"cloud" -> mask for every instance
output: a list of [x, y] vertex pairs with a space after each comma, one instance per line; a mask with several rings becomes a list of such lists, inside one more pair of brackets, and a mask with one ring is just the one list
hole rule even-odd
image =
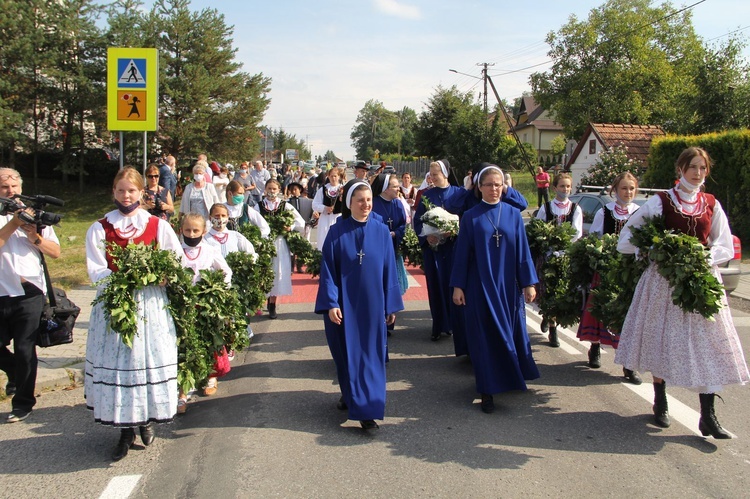
[[396, 0], [375, 0], [374, 3], [376, 8], [383, 13], [389, 15], [405, 19], [420, 19], [422, 15], [418, 7], [404, 4]]

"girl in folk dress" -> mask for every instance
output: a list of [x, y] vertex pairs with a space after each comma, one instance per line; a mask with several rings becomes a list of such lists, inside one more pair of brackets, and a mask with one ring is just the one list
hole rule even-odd
[[[231, 282], [232, 271], [219, 251], [204, 240], [206, 232], [206, 221], [201, 214], [190, 213], [185, 215], [181, 222], [182, 246], [185, 256], [184, 262], [185, 266], [192, 269], [195, 273], [193, 280], [194, 285], [200, 278], [200, 270], [212, 269], [221, 270], [225, 273], [225, 281], [228, 286]], [[226, 374], [229, 370], [228, 362], [221, 362], [217, 355], [217, 361], [214, 366], [214, 372], [209, 376], [204, 389], [204, 395], [210, 396], [216, 393], [218, 384], [217, 378]], [[187, 395], [181, 392], [178, 403], [178, 413], [184, 413], [186, 409]], [[221, 355], [222, 360], [226, 360], [227, 353], [223, 351]], [[218, 369], [220, 364], [222, 368]]]
[[226, 190], [227, 196], [227, 202], [223, 204], [227, 207], [228, 214], [227, 229], [237, 231], [241, 225], [251, 223], [260, 228], [262, 237], [267, 237], [270, 233], [270, 228], [258, 211], [253, 208], [256, 204], [251, 196], [246, 194], [246, 191], [241, 182], [233, 180], [227, 186]]
[[[572, 178], [570, 174], [566, 173], [558, 173], [553, 180], [553, 185], [555, 192], [555, 197], [552, 202], [547, 202], [541, 206], [536, 217], [549, 223], [553, 223], [560, 225], [565, 222], [570, 222], [576, 232], [570, 242], [574, 242], [582, 236], [583, 220], [582, 210], [576, 203], [572, 203], [568, 198], [572, 189]], [[559, 342], [556, 329], [555, 317], [543, 317], [541, 325], [542, 332], [549, 330], [549, 344], [553, 347], [559, 347]], [[542, 273], [537, 269], [541, 281]]]
[[[139, 427], [143, 444], [147, 446], [154, 441], [154, 433], [150, 423], [171, 422], [177, 407], [177, 354], [176, 331], [169, 311], [166, 290], [161, 286], [148, 286], [135, 292], [137, 331], [131, 348], [125, 345], [118, 334], [111, 330], [105, 316], [103, 303], [97, 303], [92, 309], [86, 347], [85, 386], [86, 406], [94, 412], [96, 422], [121, 428], [121, 437], [111, 457], [116, 461], [125, 457], [135, 441], [135, 427]], [[89, 228], [86, 238], [87, 269], [91, 281], [96, 283], [117, 270], [106, 250], [107, 242], [124, 246], [131, 242], [149, 245], [155, 243], [159, 249], [172, 251], [181, 256], [182, 252], [179, 241], [169, 223], [139, 208], [144, 189], [143, 179], [135, 169], [128, 167], [120, 171], [114, 179], [113, 194], [117, 209], [108, 213]]]
[[[411, 183], [411, 174], [407, 172], [402, 174], [402, 183], [400, 187], [401, 194], [410, 208], [413, 210], [416, 196], [417, 192], [417, 187]], [[410, 212], [408, 215], [411, 216]]]
[[316, 240], [317, 249], [322, 250], [324, 241], [330, 227], [335, 223], [341, 212], [341, 201], [340, 196], [342, 189], [341, 181], [344, 177], [344, 171], [340, 168], [333, 168], [328, 171], [327, 177], [328, 181], [315, 195], [313, 202], [313, 210], [321, 215], [318, 220]]
[[[617, 176], [612, 183], [609, 194], [614, 196], [617, 201], [609, 203], [595, 214], [590, 233], [599, 235], [608, 234], [619, 235], [622, 228], [633, 213], [638, 209], [638, 205], [632, 202], [638, 191], [638, 179], [630, 173], [625, 172]], [[578, 329], [577, 336], [580, 341], [588, 341], [592, 343], [588, 353], [589, 367], [596, 369], [601, 367], [601, 344], [608, 345], [617, 350], [619, 339], [619, 334], [614, 334], [608, 330], [604, 324], [594, 317], [590, 312], [592, 296], [589, 294]], [[639, 385], [643, 382], [638, 373], [627, 368], [623, 368], [624, 377], [632, 384]], [[592, 290], [600, 283], [600, 277], [597, 272], [591, 284]]]
[[[274, 272], [274, 284], [268, 295], [267, 305], [270, 319], [277, 319], [276, 301], [278, 296], [292, 295], [292, 284], [291, 277], [292, 271], [290, 250], [283, 236], [279, 235], [274, 242], [276, 254], [272, 261], [272, 265]], [[281, 185], [278, 181], [271, 179], [265, 185], [265, 195], [259, 204], [255, 207], [266, 220], [278, 215], [283, 210], [291, 212], [294, 218], [294, 225], [285, 229], [289, 231], [295, 230], [301, 234], [304, 230], [305, 221], [294, 208], [280, 198]]]
[[[672, 302], [670, 285], [652, 263], [643, 273], [636, 288], [633, 300], [623, 325], [615, 362], [633, 370], [650, 371], [653, 376], [655, 399], [653, 409], [656, 425], [667, 428], [670, 424], [666, 392], [666, 383], [689, 388], [699, 392], [701, 411], [699, 429], [704, 436], [711, 435], [715, 438], [731, 438], [730, 434], [723, 430], [715, 416], [714, 407], [715, 394], [725, 385], [748, 383], [750, 377], [738, 336], [733, 323], [726, 297], [722, 298], [722, 309], [709, 321], [699, 314], [685, 312]], [[698, 238], [709, 249], [713, 275], [721, 279], [716, 266], [733, 258], [733, 241], [725, 213], [714, 196], [701, 192], [701, 187], [710, 172], [711, 160], [706, 151], [696, 147], [690, 147], [681, 153], [675, 164], [680, 181], [674, 188], [650, 198], [628, 221], [620, 234], [618, 250], [624, 253], [635, 253], [636, 249], [630, 242], [631, 228], [643, 226], [644, 218], [663, 215], [666, 227]]]

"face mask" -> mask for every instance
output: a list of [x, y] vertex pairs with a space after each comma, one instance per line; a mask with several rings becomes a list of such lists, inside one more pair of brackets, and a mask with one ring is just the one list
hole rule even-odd
[[211, 218], [211, 224], [214, 230], [219, 231], [221, 231], [227, 226], [228, 220], [217, 218]]
[[248, 170], [246, 169], [241, 169], [240, 172], [242, 174], [247, 174]]
[[691, 183], [683, 176], [681, 176], [679, 181], [681, 186], [688, 192], [693, 193], [698, 192], [703, 184], [703, 183], [696, 185]]
[[204, 237], [200, 236], [193, 238], [183, 235], [183, 241], [190, 247], [194, 247], [198, 245]]
[[138, 201], [128, 206], [121, 204], [118, 200], [114, 200], [115, 205], [122, 214], [127, 215], [133, 212], [137, 209], [138, 209], [140, 205], [140, 201]]
[[559, 193], [559, 192], [555, 195], [561, 200], [567, 200], [569, 196], [569, 194], [567, 193]]
[[274, 200], [276, 199], [278, 194], [276, 193], [268, 192], [270, 193], [266, 193], [266, 198], [270, 200]]
[[244, 199], [244, 195], [233, 195], [232, 198], [233, 202], [235, 205], [243, 203]]

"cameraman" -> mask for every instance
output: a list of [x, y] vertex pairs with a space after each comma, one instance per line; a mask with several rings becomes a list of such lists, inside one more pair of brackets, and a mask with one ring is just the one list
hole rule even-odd
[[[19, 218], [20, 210], [11, 215], [0, 216], [0, 367], [7, 375], [6, 395], [13, 395], [12, 410], [7, 419], [8, 424], [21, 421], [27, 418], [36, 402], [35, 389], [37, 370], [36, 339], [45, 300], [46, 284], [40, 258], [40, 252], [52, 258], [58, 258], [61, 252], [58, 239], [52, 227], [44, 227], [39, 234], [36, 224], [28, 224]], [[22, 192], [22, 180], [18, 171], [0, 166], [0, 197], [9, 198]], [[13, 354], [7, 347], [12, 339], [15, 345]], [[29, 208], [26, 212], [33, 215], [34, 211]]]

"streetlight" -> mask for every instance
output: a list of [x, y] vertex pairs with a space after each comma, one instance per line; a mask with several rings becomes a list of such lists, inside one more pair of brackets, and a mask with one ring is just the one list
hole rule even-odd
[[483, 78], [477, 77], [475, 75], [471, 75], [466, 73], [460, 72], [454, 69], [449, 69], [449, 72], [451, 72], [462, 75], [467, 76], [472, 78], [481, 80]]

